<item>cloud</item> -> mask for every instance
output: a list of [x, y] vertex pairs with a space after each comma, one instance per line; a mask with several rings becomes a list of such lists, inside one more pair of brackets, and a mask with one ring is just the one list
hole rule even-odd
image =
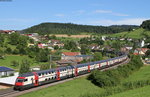
[[128, 14], [116, 13], [112, 13], [112, 15], [119, 16], [130, 16]]
[[129, 18], [129, 19], [115, 20], [117, 21], [111, 20], [99, 20], [88, 22], [88, 24], [95, 25], [102, 25], [106, 26], [113, 25], [138, 25], [142, 24], [143, 21], [149, 19], [147, 18]]
[[106, 14], [110, 14], [116, 16], [128, 16], [130, 15], [119, 13], [117, 13], [110, 10], [95, 10], [94, 13], [99, 14], [104, 14], [102, 13]]
[[81, 14], [85, 13], [85, 10], [79, 10], [74, 13]]
[[54, 16], [60, 17], [64, 17], [66, 15], [64, 14], [57, 14]]
[[112, 13], [112, 11], [106, 10], [95, 10], [94, 13]]

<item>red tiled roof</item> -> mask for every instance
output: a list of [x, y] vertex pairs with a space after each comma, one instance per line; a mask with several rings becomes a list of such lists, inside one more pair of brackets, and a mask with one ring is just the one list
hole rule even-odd
[[145, 52], [150, 49], [146, 48], [137, 48], [138, 51], [143, 51], [141, 52], [147, 53]]
[[67, 56], [72, 56], [81, 55], [80, 52], [63, 52], [62, 54], [66, 55]]

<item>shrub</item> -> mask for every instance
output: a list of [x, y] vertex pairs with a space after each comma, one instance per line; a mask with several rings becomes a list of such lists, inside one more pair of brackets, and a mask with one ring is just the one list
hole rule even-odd
[[[141, 60], [140, 56], [133, 56], [135, 55], [131, 56], [131, 61], [129, 62], [130, 63], [122, 66], [119, 66], [118, 68], [114, 70], [110, 70], [102, 72], [97, 70], [93, 71], [88, 78], [88, 79], [92, 81], [92, 83], [93, 83], [98, 86], [101, 87], [115, 86], [119, 84], [121, 79], [123, 79], [127, 77], [132, 73], [137, 70], [142, 66], [143, 66], [143, 64]], [[131, 89], [133, 84], [131, 83], [127, 83], [127, 87], [128, 85]]]

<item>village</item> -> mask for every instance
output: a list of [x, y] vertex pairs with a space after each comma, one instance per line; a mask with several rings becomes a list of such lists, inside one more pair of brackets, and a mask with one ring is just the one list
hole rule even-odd
[[[96, 61], [92, 59], [95, 59], [95, 52], [100, 52], [100, 58], [98, 59], [105, 59], [113, 57], [118, 55], [119, 57], [119, 52], [115, 53], [116, 51], [120, 51], [125, 53], [127, 54], [142, 55], [143, 57], [143, 61], [148, 64], [150, 63], [150, 61], [149, 57], [145, 57], [147, 56], [149, 52], [149, 48], [146, 48], [150, 43], [145, 43], [146, 39], [147, 38], [141, 39], [123, 38], [121, 37], [119, 38], [107, 36], [96, 37], [96, 36], [85, 37], [77, 40], [73, 40], [66, 41], [67, 38], [61, 37], [63, 38], [58, 38], [54, 35], [49, 36], [47, 35], [40, 35], [37, 33], [26, 34], [18, 33], [22, 36], [28, 37], [33, 40], [32, 41], [27, 43], [27, 47], [31, 48], [32, 47], [36, 46], [40, 49], [47, 49], [49, 53], [45, 56], [47, 57], [46, 64], [50, 65], [45, 69], [56, 67], [58, 67], [70, 65], [74, 65], [85, 62]], [[1, 66], [0, 69], [0, 76], [2, 77], [6, 77], [14, 75], [16, 71], [12, 68]], [[14, 34], [19, 32], [8, 30], [6, 31], [0, 31], [1, 35], [9, 35]], [[34, 65], [36, 66], [31, 66], [30, 68], [32, 71], [39, 70], [41, 69], [39, 65]], [[0, 57], [2, 58], [6, 56], [4, 55]], [[8, 55], [7, 53], [6, 57]], [[4, 60], [2, 59], [0, 59], [0, 60]], [[52, 65], [55, 64], [55, 66]]]

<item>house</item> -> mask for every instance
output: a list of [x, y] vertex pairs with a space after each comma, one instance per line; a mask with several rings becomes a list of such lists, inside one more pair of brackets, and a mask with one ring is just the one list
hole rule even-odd
[[52, 40], [54, 39], [50, 40], [49, 39], [49, 43], [53, 46], [63, 47], [64, 45], [65, 44], [60, 42], [62, 41], [58, 40]]
[[14, 70], [10, 68], [2, 66], [0, 66], [0, 77], [5, 76], [9, 76], [14, 74]]
[[128, 50], [132, 50], [134, 48], [131, 46], [126, 46], [125, 48]]
[[78, 55], [82, 55], [81, 54], [80, 52], [63, 52], [61, 58], [61, 60], [76, 60], [76, 56]]
[[11, 34], [16, 32], [13, 30], [0, 30], [0, 33], [7, 34]]
[[135, 49], [133, 54], [136, 55], [145, 55], [146, 51], [150, 49], [147, 48], [139, 48]]
[[102, 36], [102, 40], [105, 41], [106, 40], [106, 36]]
[[94, 50], [99, 50], [100, 48], [100, 46], [96, 44], [91, 44], [89, 47], [89, 49]]
[[134, 39], [130, 38], [127, 38], [128, 41], [132, 41]]
[[43, 43], [39, 43], [38, 46], [40, 48], [44, 48], [48, 47], [48, 45]]
[[[61, 66], [63, 65], [69, 65], [70, 64], [70, 65], [75, 65], [78, 64], [85, 59], [86, 60], [92, 59], [94, 57], [90, 55], [76, 55], [76, 56], [70, 56], [70, 57], [68, 56], [68, 57], [63, 58], [62, 60], [55, 62]], [[70, 55], [70, 54], [69, 54]], [[69, 57], [69, 58], [68, 57]]]
[[129, 51], [126, 47], [122, 47], [121, 49], [120, 47], [121, 52], [128, 52]]
[[126, 39], [124, 38], [120, 38], [121, 41], [124, 41]]
[[36, 45], [32, 43], [28, 43], [28, 47], [34, 46]]

